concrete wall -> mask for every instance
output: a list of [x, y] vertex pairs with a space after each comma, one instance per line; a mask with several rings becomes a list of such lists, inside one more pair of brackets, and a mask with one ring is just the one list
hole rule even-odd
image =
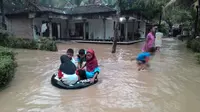
[[[104, 39], [104, 33], [103, 20], [101, 19], [87, 19], [86, 22], [88, 22], [89, 28], [88, 27], [89, 33], [89, 39]], [[106, 20], [105, 25], [106, 23], [106, 39], [111, 39], [109, 38], [113, 37], [114, 33], [113, 24], [114, 26], [114, 21], [112, 20]], [[75, 23], [79, 23], [84, 21], [80, 20], [72, 20], [70, 21], [69, 22], [69, 27], [72, 31], [75, 30]]]
[[11, 17], [7, 18], [6, 23], [7, 21], [7, 25], [8, 31], [12, 33], [18, 37], [33, 39], [32, 23], [32, 19], [29, 19], [29, 18], [25, 16], [24, 17], [20, 16], [22, 17]]
[[92, 39], [92, 35], [93, 35], [93, 39], [103, 39], [104, 38], [103, 35], [104, 31], [103, 33], [103, 20], [101, 19], [90, 19], [88, 20], [89, 24], [89, 39]]
[[[83, 20], [69, 20], [68, 28], [71, 30], [72, 35], [75, 34], [75, 23], [83, 23], [84, 21]], [[79, 39], [83, 39], [83, 37], [70, 37], [71, 39], [76, 38], [76, 39], [79, 38]], [[67, 30], [67, 29], [66, 29]], [[67, 32], [67, 31], [66, 32]], [[69, 32], [68, 32], [69, 33]]]
[[[54, 18], [53, 20], [52, 18], [52, 23], [60, 23], [61, 25], [61, 38], [66, 38], [67, 36], [67, 28], [66, 30], [67, 26], [66, 21], [67, 20], [61, 19]], [[48, 19], [46, 18], [35, 18], [34, 21], [34, 25], [35, 25], [41, 30], [42, 21], [48, 21]]]
[[106, 20], [106, 39], [111, 39], [109, 38], [114, 37], [114, 21], [112, 20]]

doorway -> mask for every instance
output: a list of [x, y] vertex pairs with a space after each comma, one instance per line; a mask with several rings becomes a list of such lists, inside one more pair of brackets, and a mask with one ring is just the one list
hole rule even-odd
[[61, 30], [60, 32], [61, 28], [61, 24], [59, 23], [52, 23], [52, 36], [55, 37], [56, 41], [57, 40], [61, 38]]

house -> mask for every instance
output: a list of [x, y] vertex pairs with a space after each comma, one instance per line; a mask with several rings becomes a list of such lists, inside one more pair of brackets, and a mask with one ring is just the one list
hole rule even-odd
[[[33, 38], [38, 40], [39, 36], [51, 37], [57, 40], [77, 40], [75, 39], [82, 40], [111, 40], [112, 37], [114, 37], [114, 30], [115, 22], [116, 10], [103, 5], [95, 5], [79, 6], [71, 8], [59, 8], [47, 7], [32, 3], [25, 7], [20, 9], [10, 10], [6, 10], [6, 17], [7, 29], [14, 34], [19, 37], [27, 38], [31, 39]], [[120, 27], [120, 39], [123, 41], [127, 41], [136, 39], [135, 34], [138, 32], [144, 39], [146, 32], [146, 20], [140, 14], [133, 11], [122, 11], [120, 22], [121, 22]]]

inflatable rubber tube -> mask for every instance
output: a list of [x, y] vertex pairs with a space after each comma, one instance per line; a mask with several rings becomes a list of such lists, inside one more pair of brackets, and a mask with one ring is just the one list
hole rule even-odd
[[97, 80], [96, 79], [94, 83], [91, 83], [87, 80], [81, 80], [76, 83], [73, 85], [68, 85], [64, 84], [61, 80], [57, 78], [55, 74], [51, 77], [51, 84], [56, 87], [63, 89], [79, 89], [83, 88], [88, 87], [97, 83], [99, 81]]

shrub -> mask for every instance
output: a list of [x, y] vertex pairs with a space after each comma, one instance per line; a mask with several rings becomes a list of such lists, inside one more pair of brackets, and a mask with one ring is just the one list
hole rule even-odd
[[194, 52], [200, 52], [200, 39], [191, 39], [193, 40], [188, 40], [187, 43], [187, 48], [191, 48]]
[[192, 39], [189, 39], [186, 44], [187, 48], [191, 48]]
[[38, 41], [36, 41], [32, 39], [17, 38], [13, 36], [9, 36], [9, 34], [5, 33], [1, 33], [0, 31], [0, 45], [6, 47], [17, 48], [32, 49], [37, 49], [51, 51], [57, 51], [57, 47], [55, 42], [52, 40], [48, 38], [44, 37], [42, 38]]
[[39, 42], [40, 42], [39, 49], [42, 50], [53, 51], [57, 51], [58, 50], [56, 44], [53, 40], [52, 40], [48, 38], [44, 37], [40, 39]]
[[200, 41], [197, 39], [193, 39], [191, 43], [191, 49], [195, 52], [200, 52]]
[[8, 84], [14, 75], [15, 69], [17, 66], [17, 64], [16, 64], [14, 56], [15, 56], [15, 53], [9, 49], [1, 47], [0, 48], [0, 63], [1, 61], [0, 66], [0, 87], [2, 87]]
[[15, 54], [11, 49], [2, 47], [0, 45], [0, 57], [5, 56], [10, 56], [12, 60], [16, 60], [15, 59], [16, 52]]
[[198, 53], [195, 55], [199, 64], [200, 64], [200, 53]]

